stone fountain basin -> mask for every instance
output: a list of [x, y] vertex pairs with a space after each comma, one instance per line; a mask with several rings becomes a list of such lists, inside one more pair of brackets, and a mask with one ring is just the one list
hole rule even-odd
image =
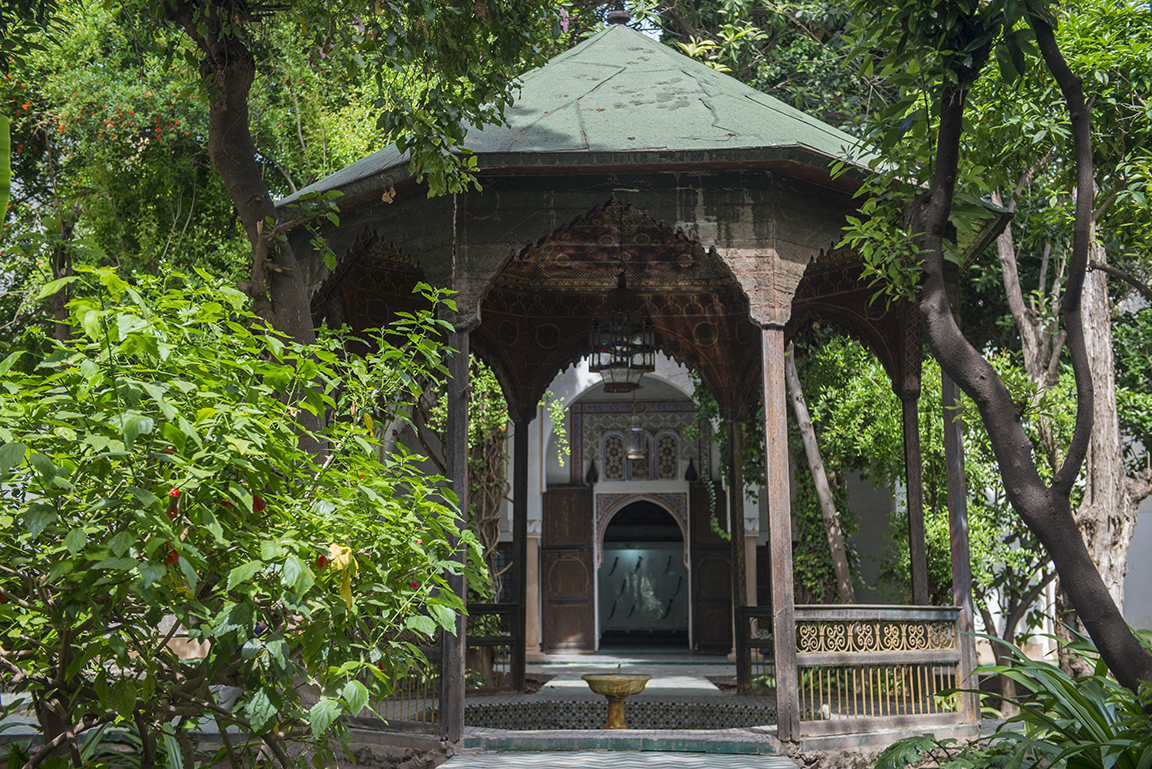
[[606, 696], [623, 697], [639, 693], [644, 689], [646, 684], [653, 676], [648, 675], [612, 674], [587, 674], [580, 676], [588, 685], [592, 692]]

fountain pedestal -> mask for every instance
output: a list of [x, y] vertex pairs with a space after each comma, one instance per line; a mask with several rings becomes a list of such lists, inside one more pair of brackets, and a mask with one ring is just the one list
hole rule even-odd
[[632, 675], [613, 673], [609, 674], [586, 674], [581, 677], [586, 681], [592, 692], [606, 696], [608, 703], [608, 713], [607, 722], [603, 729], [628, 729], [624, 716], [624, 701], [627, 696], [641, 692], [651, 677], [650, 675]]

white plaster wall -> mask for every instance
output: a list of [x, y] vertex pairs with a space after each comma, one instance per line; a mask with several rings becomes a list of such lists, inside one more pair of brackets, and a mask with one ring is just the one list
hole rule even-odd
[[[569, 457], [565, 457], [561, 467], [551, 420], [546, 408], [541, 404], [537, 409], [537, 416], [530, 424], [528, 523], [529, 533], [539, 535], [542, 512], [542, 495], [550, 484], [567, 484], [571, 482]], [[583, 359], [555, 376], [548, 389], [554, 397], [562, 401], [566, 409], [582, 397], [593, 397], [598, 400], [631, 399], [632, 395], [611, 395], [603, 393], [601, 377], [589, 370], [587, 360]], [[637, 393], [637, 400], [677, 398], [690, 398], [693, 388], [688, 369], [662, 354], [656, 354], [656, 371], [643, 377], [642, 387]], [[502, 524], [502, 539], [511, 539], [511, 504], [506, 501]], [[508, 432], [509, 483], [512, 483], [512, 466], [514, 425], [510, 425]], [[570, 442], [572, 437], [570, 428], [567, 433]]]
[[1139, 509], [1136, 528], [1129, 552], [1128, 569], [1124, 585], [1125, 596], [1124, 607], [1124, 616], [1129, 623], [1136, 627], [1152, 630], [1152, 560], [1149, 556], [1152, 552], [1152, 496], [1144, 500]]
[[[644, 376], [634, 398], [638, 401], [678, 399], [690, 399], [694, 388], [687, 368], [658, 352], [655, 361], [655, 371]], [[633, 395], [604, 394], [601, 377], [589, 370], [587, 359], [583, 359], [558, 375], [548, 387], [553, 396], [562, 400], [566, 409], [579, 399], [632, 401]], [[542, 413], [532, 424], [539, 424], [545, 438], [542, 449], [546, 484], [567, 484], [571, 482], [570, 469], [567, 456], [561, 467], [553, 430], [553, 426], [546, 409], [541, 408]], [[570, 428], [568, 432], [569, 442], [573, 439]], [[581, 477], [588, 468], [581, 468]], [[539, 457], [534, 462], [541, 463]]]

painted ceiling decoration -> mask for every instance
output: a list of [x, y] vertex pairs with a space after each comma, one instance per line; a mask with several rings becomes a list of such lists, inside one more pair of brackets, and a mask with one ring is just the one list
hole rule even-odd
[[588, 354], [588, 329], [603, 315], [608, 291], [615, 287], [622, 260], [617, 244], [622, 233], [628, 284], [639, 293], [641, 315], [652, 319], [658, 349], [679, 363], [700, 371], [723, 404], [735, 407], [734, 394], [755, 384], [759, 371], [758, 331], [749, 319], [747, 299], [727, 267], [713, 251], [705, 251], [700, 244], [636, 208], [612, 198], [527, 246], [505, 266], [482, 302], [482, 323], [473, 335], [476, 350], [495, 370], [505, 389], [513, 391], [522, 403], [535, 403], [556, 374]]
[[629, 287], [643, 293], [666, 293], [724, 291], [736, 286], [735, 280], [713, 251], [707, 253], [701, 245], [684, 234], [613, 197], [605, 205], [597, 207], [527, 247], [505, 267], [496, 283], [496, 288], [511, 291], [536, 291], [544, 288], [551, 293], [605, 293], [615, 287], [621, 264], [626, 267]]

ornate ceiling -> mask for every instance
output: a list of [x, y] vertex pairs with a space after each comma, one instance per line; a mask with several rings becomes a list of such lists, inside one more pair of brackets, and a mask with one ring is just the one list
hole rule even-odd
[[604, 312], [607, 293], [614, 288], [622, 267], [630, 286], [640, 295], [641, 312], [652, 318], [659, 349], [681, 363], [700, 372], [725, 410], [739, 410], [743, 395], [759, 375], [759, 335], [748, 319], [748, 303], [737, 283], [720, 259], [684, 234], [613, 198], [529, 245], [505, 266], [481, 305], [481, 325], [473, 334], [474, 347], [494, 369], [517, 408], [532, 409], [557, 373], [587, 355], [589, 328]]

